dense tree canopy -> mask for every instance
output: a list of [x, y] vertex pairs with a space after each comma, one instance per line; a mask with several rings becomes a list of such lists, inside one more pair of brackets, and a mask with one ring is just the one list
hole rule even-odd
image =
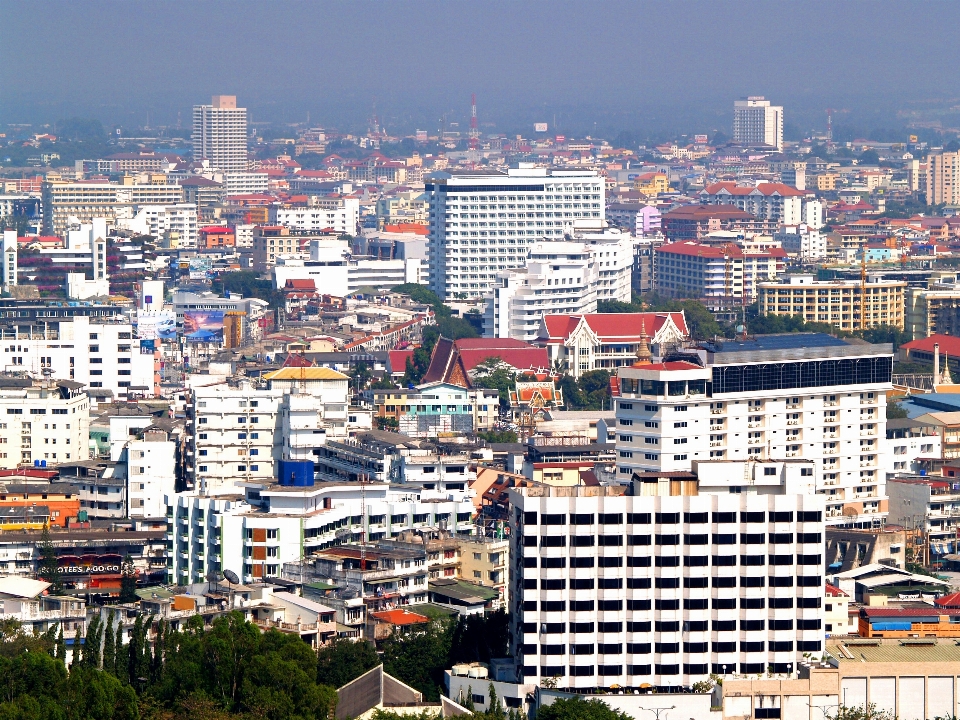
[[536, 720], [633, 720], [629, 716], [622, 712], [613, 709], [601, 700], [595, 699], [588, 700], [578, 696], [572, 698], [556, 700], [553, 704], [541, 706], [538, 711]]

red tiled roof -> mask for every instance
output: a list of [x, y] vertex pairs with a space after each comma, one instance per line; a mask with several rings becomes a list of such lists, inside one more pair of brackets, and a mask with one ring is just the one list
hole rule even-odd
[[402, 626], [425, 623], [429, 622], [429, 618], [425, 616], [402, 609], [390, 610], [370, 613], [373, 617], [384, 622], [397, 626]]
[[908, 342], [901, 346], [902, 349], [911, 350], [918, 350], [932, 353], [934, 349], [934, 344], [939, 344], [941, 352], [948, 354], [954, 357], [960, 357], [960, 338], [948, 335], [936, 334], [928, 337]]
[[414, 353], [414, 349], [406, 349], [402, 350], [388, 350], [388, 362], [391, 372], [400, 372], [405, 370], [406, 366], [406, 361], [408, 358], [412, 359]]
[[741, 196], [757, 194], [768, 196], [778, 195], [788, 197], [803, 197], [806, 193], [793, 187], [780, 183], [760, 183], [755, 186], [740, 186], [733, 182], [718, 182], [705, 187], [701, 194], [714, 195], [722, 193]]
[[846, 593], [837, 587], [829, 583], [825, 583], [825, 594], [830, 597], [848, 597], [847, 593]]
[[306, 291], [304, 290], [316, 291], [316, 288], [314, 279], [287, 279], [285, 283], [284, 289], [297, 290]]
[[304, 368], [313, 367], [314, 363], [304, 357], [299, 353], [289, 353], [281, 367], [284, 368]]
[[741, 248], [731, 243], [720, 246], [710, 246], [690, 241], [686, 241], [663, 245], [657, 249], [657, 253], [666, 253], [709, 258], [718, 258], [733, 257], [740, 258], [744, 257], [744, 253]]
[[455, 341], [454, 345], [463, 363], [464, 370], [468, 372], [490, 357], [498, 357], [504, 362], [519, 370], [532, 370], [548, 368], [550, 364], [546, 349], [536, 347], [522, 341], [508, 338], [463, 338]]
[[941, 607], [955, 609], [960, 609], [960, 593], [951, 593], [953, 594], [946, 595], [939, 598], [934, 601], [935, 605]]
[[613, 313], [573, 315], [544, 315], [544, 321], [550, 341], [562, 341], [570, 335], [583, 319], [594, 333], [603, 341], [621, 341], [630, 339], [637, 340], [644, 328], [649, 338], [653, 338], [670, 318], [684, 336], [688, 333], [683, 314], [679, 312], [665, 313], [646, 312], [648, 313]]
[[233, 232], [231, 228], [227, 227], [219, 226], [209, 226], [200, 228], [200, 233], [213, 234], [230, 234]]

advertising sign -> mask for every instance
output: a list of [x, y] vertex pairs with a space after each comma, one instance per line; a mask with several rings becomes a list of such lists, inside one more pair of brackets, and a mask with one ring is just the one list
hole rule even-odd
[[63, 556], [58, 557], [58, 565], [61, 572], [68, 575], [120, 573], [122, 569], [122, 559], [120, 555], [112, 554], [96, 555], [88, 554], [79, 556], [75, 555]]
[[556, 135], [555, 138], [555, 142], [561, 144], [566, 142], [566, 137], [563, 135]]
[[548, 131], [548, 123], [534, 123], [534, 131], [540, 133], [544, 133]]
[[708, 140], [708, 136], [705, 134], [696, 134], [694, 137], [695, 144], [707, 144]]
[[137, 311], [137, 337], [143, 340], [172, 340], [176, 338], [176, 314], [172, 311]]
[[222, 342], [223, 336], [224, 312], [220, 310], [212, 310], [210, 311], [194, 311], [184, 314], [183, 329], [185, 340], [190, 343], [203, 342]]

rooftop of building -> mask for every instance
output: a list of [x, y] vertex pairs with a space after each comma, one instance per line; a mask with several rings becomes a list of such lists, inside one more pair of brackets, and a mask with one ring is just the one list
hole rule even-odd
[[324, 367], [287, 367], [265, 374], [262, 379], [269, 381], [320, 381], [349, 380], [348, 376], [335, 370]]
[[960, 663], [960, 645], [950, 641], [938, 642], [937, 638], [908, 639], [896, 640], [895, 639], [850, 639], [844, 640], [828, 639], [824, 648], [842, 664], [861, 663], [865, 662], [892, 663], [912, 665], [918, 663], [938, 663], [951, 662]]
[[490, 601], [498, 597], [499, 593], [497, 589], [475, 584], [464, 580], [443, 578], [429, 581], [428, 585], [429, 591], [464, 602], [477, 603]]

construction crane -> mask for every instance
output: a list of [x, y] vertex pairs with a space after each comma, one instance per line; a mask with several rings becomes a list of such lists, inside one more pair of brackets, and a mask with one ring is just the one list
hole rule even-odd
[[471, 98], [471, 115], [469, 135], [469, 149], [474, 150], [478, 150], [479, 140], [479, 133], [477, 115], [476, 95], [472, 93]]

